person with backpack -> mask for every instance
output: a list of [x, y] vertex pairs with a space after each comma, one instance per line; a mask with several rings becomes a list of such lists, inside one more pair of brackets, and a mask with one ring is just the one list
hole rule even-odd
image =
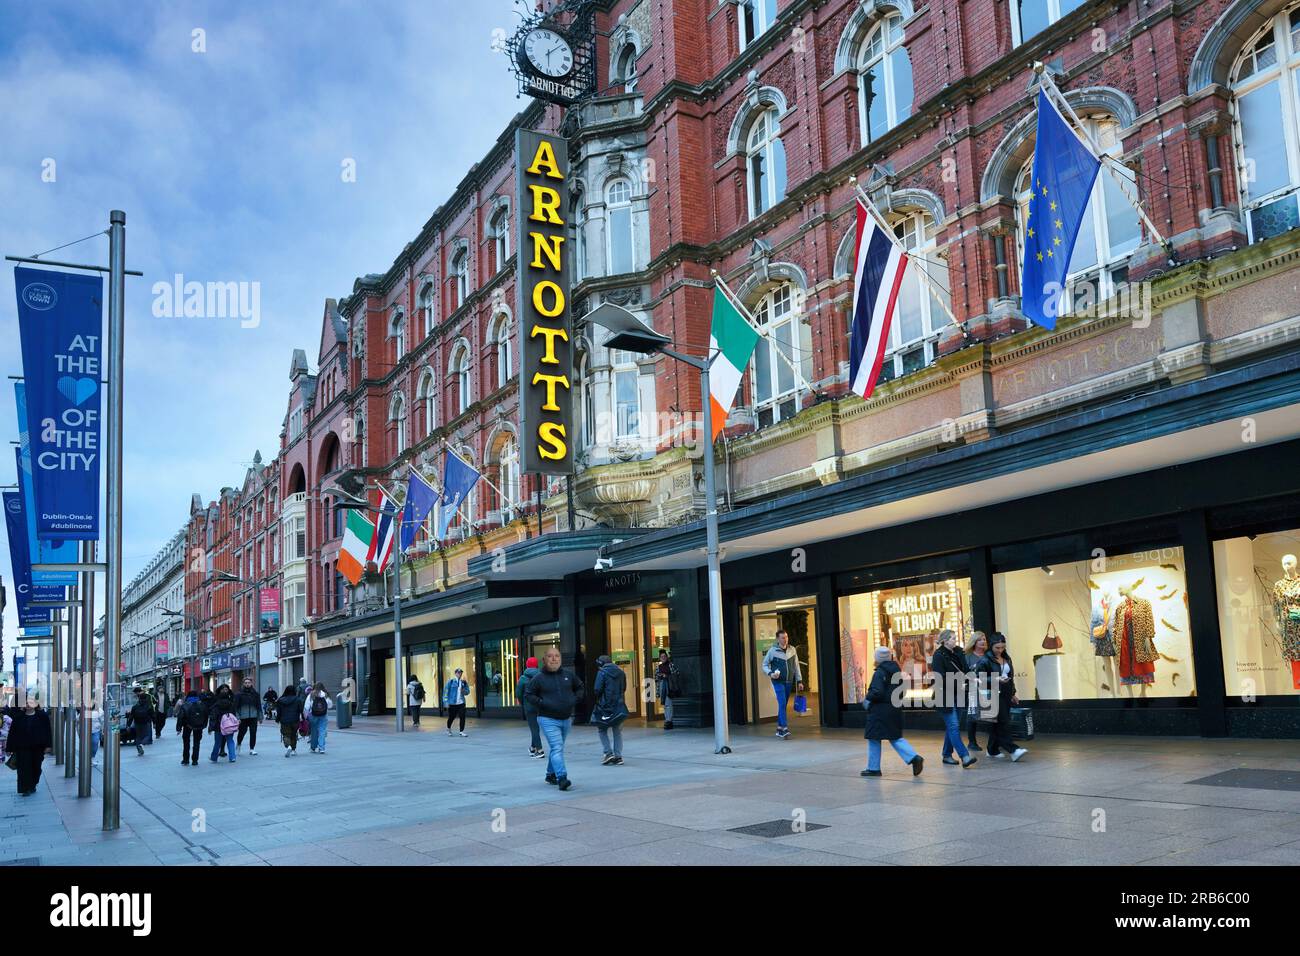
[[930, 664], [935, 707], [942, 716], [945, 724], [945, 735], [942, 750], [942, 764], [955, 765], [959, 762], [952, 756], [955, 750], [963, 768], [971, 768], [978, 759], [968, 751], [962, 740], [960, 727], [961, 713], [966, 707], [967, 676], [968, 670], [965, 655], [953, 630], [945, 629], [938, 634], [938, 643]]
[[256, 755], [257, 728], [261, 718], [261, 703], [251, 676], [243, 678], [241, 690], [235, 695], [236, 715], [239, 721], [236, 743], [236, 753], [238, 753], [247, 732], [250, 740], [249, 756]]
[[875, 649], [876, 667], [868, 688], [864, 704], [867, 708], [866, 726], [864, 735], [868, 742], [868, 766], [859, 775], [866, 777], [880, 777], [882, 741], [888, 741], [902, 760], [911, 767], [914, 777], [922, 772], [924, 760], [903, 736], [902, 725], [902, 710], [893, 694], [901, 682], [901, 668], [895, 660], [892, 649], [884, 645]]
[[787, 703], [795, 694], [803, 691], [802, 674], [796, 648], [790, 646], [788, 632], [781, 628], [776, 634], [776, 642], [769, 648], [762, 661], [762, 670], [771, 680], [778, 706], [778, 722], [776, 736], [783, 739], [790, 737], [787, 720]]
[[453, 732], [451, 728], [454, 721], [459, 717], [459, 734], [462, 738], [468, 736], [465, 730], [466, 711], [469, 692], [468, 682], [463, 679], [463, 669], [456, 667], [453, 679], [448, 680], [443, 693], [443, 704], [448, 708], [447, 729], [447, 735], [452, 736]]
[[326, 690], [323, 682], [317, 682], [308, 695], [304, 707], [309, 723], [311, 752], [325, 754], [329, 711], [334, 707], [334, 702]]
[[222, 684], [218, 688], [209, 708], [208, 715], [208, 730], [214, 734], [213, 746], [209, 758], [211, 762], [216, 763], [220, 755], [228, 752], [229, 762], [235, 762], [236, 756], [234, 737], [239, 725], [233, 693], [228, 685]]
[[584, 692], [584, 685], [575, 673], [561, 667], [561, 655], [558, 646], [550, 646], [545, 653], [543, 669], [529, 681], [524, 697], [537, 710], [540, 730], [546, 738], [548, 746], [546, 782], [566, 791], [572, 787], [564, 760], [565, 741], [571, 728], [574, 711]]
[[275, 720], [275, 712], [277, 700], [277, 693], [273, 687], [268, 689], [263, 696], [264, 710], [265, 715], [268, 720]]
[[276, 712], [281, 734], [281, 741], [285, 748], [285, 758], [296, 754], [296, 748], [299, 737], [299, 725], [303, 717], [304, 698], [299, 697], [295, 685], [288, 685], [276, 701]]
[[626, 674], [607, 654], [597, 658], [597, 673], [594, 684], [595, 704], [592, 710], [590, 719], [597, 727], [604, 755], [601, 765], [623, 765], [621, 725], [629, 713], [625, 703]]
[[416, 675], [412, 674], [406, 687], [406, 691], [408, 699], [407, 703], [411, 714], [412, 726], [418, 727], [420, 723], [421, 708], [426, 696], [425, 689]]
[[524, 717], [528, 725], [531, 737], [529, 751], [529, 756], [535, 758], [541, 758], [545, 756], [541, 740], [536, 708], [530, 704], [525, 695], [528, 684], [540, 671], [536, 657], [529, 657], [526, 662], [526, 666], [516, 685], [516, 698], [520, 701]]
[[679, 672], [666, 649], [660, 648], [658, 656], [658, 664], [656, 668], [656, 689], [663, 713], [663, 730], [673, 730], [673, 702], [681, 693], [681, 680]]
[[197, 690], [191, 689], [182, 702], [177, 719], [177, 731], [182, 734], [183, 746], [182, 764], [198, 765], [202, 735], [208, 723], [207, 707]]

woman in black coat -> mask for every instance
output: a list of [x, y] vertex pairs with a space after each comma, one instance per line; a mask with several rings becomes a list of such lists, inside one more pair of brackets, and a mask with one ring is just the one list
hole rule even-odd
[[968, 768], [976, 762], [976, 758], [970, 754], [962, 740], [960, 731], [961, 713], [965, 709], [967, 684], [966, 677], [968, 669], [964, 653], [961, 649], [954, 631], [946, 629], [939, 633], [937, 647], [931, 661], [932, 684], [935, 707], [944, 719], [945, 735], [942, 751], [942, 762], [947, 765], [955, 765], [959, 762], [953, 758], [954, 749], [961, 758], [961, 766]]
[[924, 760], [902, 735], [902, 711], [895, 694], [901, 695], [902, 680], [900, 666], [895, 662], [892, 648], [879, 646], [875, 652], [876, 667], [868, 688], [864, 705], [867, 709], [865, 737], [868, 741], [868, 766], [860, 775], [868, 778], [883, 776], [880, 769], [882, 742], [887, 740], [905, 763], [911, 766], [914, 777], [922, 772]]
[[52, 750], [53, 741], [49, 713], [39, 706], [34, 695], [28, 695], [25, 702], [26, 706], [5, 708], [4, 713], [12, 721], [5, 747], [16, 765], [17, 777], [17, 792], [24, 797], [34, 793], [39, 783], [44, 755]]
[[1014, 678], [1014, 665], [1006, 649], [1006, 638], [999, 632], [994, 632], [990, 639], [990, 650], [977, 667], [977, 671], [989, 684], [990, 688], [996, 687], [998, 692], [996, 712], [989, 721], [987, 748], [990, 757], [1001, 758], [1003, 749], [1010, 754], [1012, 761], [1018, 761], [1029, 752], [1025, 748], [1017, 747], [1012, 741], [1010, 731], [1011, 708], [1019, 704]]

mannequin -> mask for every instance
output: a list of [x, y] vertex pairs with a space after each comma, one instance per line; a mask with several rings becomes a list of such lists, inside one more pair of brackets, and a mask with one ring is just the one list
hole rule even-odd
[[1091, 639], [1100, 673], [1099, 679], [1100, 689], [1107, 691], [1113, 696], [1117, 695], [1119, 686], [1115, 669], [1116, 651], [1110, 623], [1110, 614], [1115, 602], [1114, 595], [1108, 591], [1102, 593], [1099, 607], [1094, 608], [1091, 620]]
[[1300, 576], [1297, 572], [1297, 557], [1291, 553], [1283, 556], [1281, 563], [1283, 575], [1273, 586], [1272, 599], [1282, 646], [1282, 655], [1290, 664], [1294, 689], [1300, 689]]
[[1119, 590], [1122, 600], [1117, 603], [1112, 616], [1111, 628], [1118, 659], [1117, 663], [1120, 685], [1126, 688], [1129, 696], [1145, 697], [1147, 686], [1155, 681], [1155, 661], [1159, 657], [1154, 645], [1154, 613], [1150, 602], [1135, 595], [1135, 588], [1121, 586]]

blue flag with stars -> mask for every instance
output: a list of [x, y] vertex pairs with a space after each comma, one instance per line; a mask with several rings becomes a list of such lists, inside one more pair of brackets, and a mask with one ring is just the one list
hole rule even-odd
[[446, 536], [450, 525], [457, 512], [460, 505], [468, 495], [480, 477], [480, 473], [458, 456], [447, 450], [444, 457], [443, 490], [439, 503], [437, 522], [437, 540], [442, 541]]
[[1039, 88], [1037, 131], [1032, 173], [1032, 189], [1027, 208], [1021, 284], [1022, 306], [1025, 316], [1039, 325], [1053, 330], [1063, 303], [1066, 277], [1073, 249], [1100, 165], [1097, 158], [1065, 121], [1044, 90]]

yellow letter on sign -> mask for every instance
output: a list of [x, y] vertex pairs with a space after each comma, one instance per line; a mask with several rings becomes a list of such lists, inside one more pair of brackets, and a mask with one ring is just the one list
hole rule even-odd
[[546, 346], [544, 354], [540, 361], [544, 364], [561, 364], [555, 353], [555, 339], [558, 338], [566, 342], [570, 341], [566, 329], [534, 325], [530, 331], [529, 337], [533, 338], [541, 335], [546, 337]]
[[544, 444], [538, 444], [538, 453], [541, 458], [553, 460], [563, 460], [567, 455], [567, 444], [564, 440], [566, 434], [564, 425], [554, 422], [545, 422], [538, 428], [538, 437]]
[[527, 170], [528, 174], [537, 175], [544, 174], [550, 178], [563, 179], [563, 174], [559, 171], [557, 162], [550, 142], [546, 140], [541, 140], [532, 163]]
[[556, 385], [562, 385], [566, 390], [571, 387], [566, 375], [552, 375], [536, 372], [530, 384], [536, 385], [540, 382], [545, 382], [547, 391], [547, 401], [541, 406], [544, 411], [562, 411], [556, 399]]
[[529, 184], [529, 189], [532, 194], [533, 211], [528, 215], [531, 221], [545, 222], [558, 225], [565, 225], [558, 212], [561, 199], [558, 191], [548, 186], [533, 184]]

